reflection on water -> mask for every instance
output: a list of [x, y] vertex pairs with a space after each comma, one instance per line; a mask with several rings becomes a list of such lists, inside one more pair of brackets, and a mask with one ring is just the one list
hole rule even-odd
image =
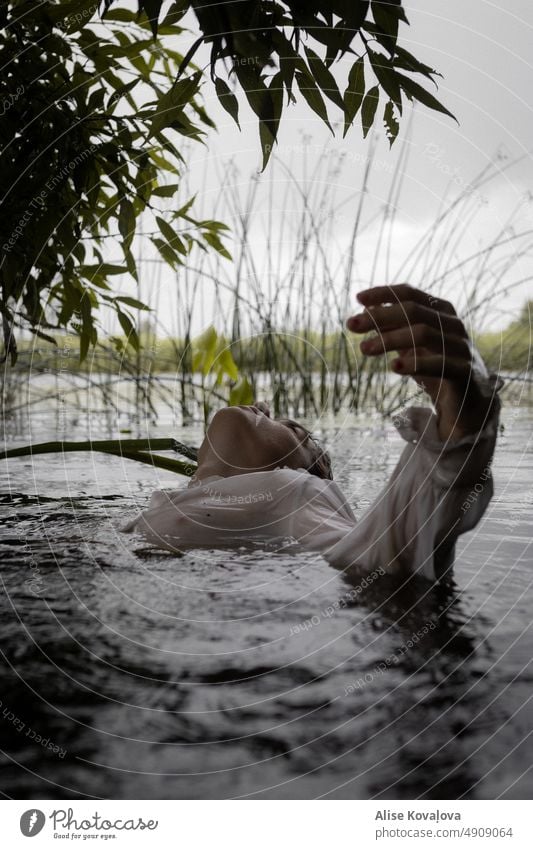
[[[401, 590], [377, 582], [365, 591], [314, 555], [261, 550], [192, 552], [179, 556], [147, 549], [141, 540], [117, 533], [122, 520], [146, 504], [152, 488], [176, 486], [176, 477], [115, 459], [75, 455], [12, 461], [0, 470], [3, 684], [0, 711], [0, 746], [5, 754], [1, 792], [16, 798], [207, 798], [211, 797], [444, 798], [530, 798], [533, 789], [531, 737], [532, 492], [531, 416], [512, 416], [496, 457], [497, 496], [482, 524], [459, 545], [454, 581], [430, 590], [425, 584]], [[360, 511], [381, 487], [398, 456], [400, 444], [388, 426], [377, 429], [344, 422], [328, 432], [338, 480]], [[178, 437], [198, 442], [199, 433], [182, 431]]]

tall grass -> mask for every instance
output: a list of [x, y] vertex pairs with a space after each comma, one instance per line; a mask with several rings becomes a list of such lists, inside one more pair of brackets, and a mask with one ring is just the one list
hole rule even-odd
[[[345, 318], [354, 310], [356, 290], [381, 282], [380, 273], [389, 283], [406, 280], [440, 296], [461, 285], [464, 316], [473, 334], [483, 326], [495, 303], [524, 281], [520, 264], [533, 253], [533, 231], [520, 224], [521, 206], [514, 210], [493, 239], [465, 253], [467, 231], [481, 211], [479, 196], [508, 165], [495, 158], [460, 193], [446, 200], [433, 221], [394, 267], [398, 236], [397, 221], [409, 153], [408, 133], [390, 179], [388, 194], [377, 210], [369, 199], [377, 146], [371, 141], [358, 190], [341, 199], [337, 190], [343, 161], [324, 154], [311, 163], [302, 144], [302, 179], [296, 179], [290, 162], [273, 157], [267, 178], [243, 174], [233, 159], [220, 166], [218, 199], [208, 212], [231, 223], [233, 236], [233, 263], [211, 253], [194, 253], [176, 275], [174, 296], [165, 295], [162, 278], [169, 279], [157, 257], [139, 255], [140, 274], [137, 295], [155, 310], [142, 332], [143, 350], [135, 354], [117, 352], [109, 342], [99, 346], [83, 367], [77, 366], [75, 352], [65, 353], [62, 338], [57, 352], [40, 344], [23, 346], [17, 367], [3, 374], [3, 416], [22, 427], [22, 417], [45, 406], [61, 419], [61, 406], [69, 406], [72, 423], [82, 424], [97, 410], [103, 428], [141, 433], [147, 421], [155, 424], [160, 416], [170, 415], [177, 424], [201, 419], [228, 396], [224, 386], [207, 389], [205, 379], [192, 371], [191, 344], [196, 328], [213, 323], [223, 333], [242, 372], [247, 375], [258, 397], [269, 399], [276, 415], [317, 416], [324, 412], [377, 410], [388, 415], [402, 405], [409, 390], [407, 380], [391, 379], [382, 362], [359, 355], [357, 338], [343, 331]], [[502, 365], [501, 338], [495, 333], [483, 351], [496, 369]], [[513, 367], [528, 371], [530, 366], [523, 338]], [[48, 378], [28, 383], [28, 376], [47, 372]], [[504, 354], [508, 355], [515, 336], [507, 334]], [[361, 267], [361, 246], [366, 252], [365, 271]]]

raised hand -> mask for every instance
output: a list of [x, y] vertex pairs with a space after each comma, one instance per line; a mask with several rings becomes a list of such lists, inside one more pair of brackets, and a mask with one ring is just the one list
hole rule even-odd
[[364, 355], [377, 356], [395, 350], [399, 355], [391, 364], [392, 370], [401, 375], [409, 375], [428, 392], [437, 410], [439, 435], [444, 439], [457, 439], [467, 433], [475, 432], [483, 426], [490, 407], [490, 400], [481, 392], [476, 372], [473, 368], [473, 348], [465, 327], [451, 303], [407, 284], [380, 286], [360, 292], [357, 297], [364, 311], [347, 319], [347, 329], [357, 333], [377, 332], [375, 336], [361, 342], [360, 349]]

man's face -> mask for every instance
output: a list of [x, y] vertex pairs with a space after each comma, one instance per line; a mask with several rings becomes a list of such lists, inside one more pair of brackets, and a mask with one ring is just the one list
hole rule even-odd
[[258, 471], [271, 470], [279, 466], [287, 466], [294, 469], [307, 468], [313, 463], [313, 454], [306, 431], [296, 423], [283, 419], [275, 420], [271, 418], [268, 405], [260, 402], [250, 406], [238, 406], [225, 408], [216, 413], [210, 424], [198, 453], [199, 473], [205, 476], [213, 474], [228, 476]]

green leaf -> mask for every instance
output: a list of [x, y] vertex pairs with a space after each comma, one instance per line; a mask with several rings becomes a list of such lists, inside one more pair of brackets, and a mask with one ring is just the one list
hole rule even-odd
[[74, 0], [74, 2], [63, 2], [56, 5], [48, 4], [46, 11], [47, 15], [67, 33], [72, 34], [82, 29], [91, 19], [97, 12], [98, 7], [93, 0]]
[[117, 103], [120, 98], [132, 91], [135, 86], [140, 82], [140, 78], [136, 78], [128, 83], [123, 85], [115, 90], [109, 99], [107, 108], [110, 109]]
[[222, 377], [226, 376], [235, 381], [238, 379], [238, 368], [233, 358], [231, 351], [227, 345], [224, 345], [223, 349], [218, 352], [216, 358], [215, 363], [218, 373], [218, 382], [220, 382]]
[[129, 274], [136, 280], [138, 280], [136, 263], [132, 253], [127, 247], [123, 245], [123, 250], [127, 269]]
[[121, 327], [126, 337], [127, 341], [135, 351], [140, 351], [140, 344], [137, 332], [133, 323], [127, 314], [123, 312], [117, 307], [117, 316]]
[[126, 197], [121, 202], [118, 219], [118, 223], [119, 231], [123, 239], [124, 244], [126, 248], [130, 247], [135, 234], [136, 224], [136, 217], [133, 205]]
[[223, 79], [217, 77], [215, 80], [215, 87], [218, 99], [223, 107], [230, 115], [240, 129], [239, 118], [239, 104], [237, 98]]
[[410, 100], [414, 99], [431, 109], [447, 115], [457, 121], [454, 115], [447, 109], [431, 94], [420, 85], [410, 78], [401, 74], [397, 73], [397, 78], [401, 86]]
[[397, 78], [396, 73], [390, 61], [382, 54], [376, 53], [369, 48], [368, 53], [374, 73], [377, 78], [379, 83], [385, 92], [397, 107], [400, 115], [402, 111], [401, 92], [399, 82]]
[[200, 226], [208, 230], [211, 230], [215, 232], [224, 230], [229, 232], [230, 228], [228, 224], [215, 220], [202, 220], [201, 222], [197, 222]]
[[361, 109], [362, 124], [363, 130], [363, 136], [365, 139], [373, 124], [379, 100], [379, 87], [374, 85], [367, 93], [364, 98]]
[[[327, 45], [326, 60], [326, 64], [329, 68], [334, 61], [341, 57], [348, 51], [355, 35], [355, 32], [359, 30], [364, 18], [364, 13], [359, 23], [353, 26], [347, 25], [345, 13], [342, 17], [333, 27], [329, 26], [317, 32], [316, 37], [318, 38], [319, 34], [323, 34], [322, 41]], [[352, 9], [363, 8], [369, 3], [361, 0], [354, 5], [353, 0], [348, 0]]]
[[342, 109], [344, 109], [344, 102], [338, 88], [337, 82], [332, 74], [318, 55], [310, 48], [304, 46], [310, 69], [315, 79], [325, 96]]
[[79, 361], [81, 364], [86, 358], [89, 350], [90, 344], [90, 333], [86, 331], [81, 331], [79, 335], [80, 340], [80, 344]]
[[164, 241], [154, 236], [151, 240], [163, 258], [172, 268], [176, 269], [181, 264], [181, 260], [179, 258], [166, 241]]
[[90, 278], [92, 285], [104, 290], [109, 291], [112, 289], [107, 282], [104, 276], [100, 274], [92, 274]]
[[173, 197], [179, 189], [179, 184], [172, 184], [164, 186], [158, 186], [152, 190], [152, 195], [159, 197], [167, 197], [165, 198]]
[[198, 92], [201, 78], [201, 70], [187, 78], [176, 81], [171, 88], [160, 97], [154, 110], [148, 136], [149, 138], [158, 133], [163, 129], [176, 124], [179, 119], [186, 135], [192, 126], [184, 114], [185, 109]]
[[296, 71], [295, 76], [300, 92], [310, 107], [324, 122], [333, 134], [332, 128], [330, 124], [326, 106], [319, 89], [310, 74], [300, 71]]
[[[179, 169], [172, 163], [154, 150], [150, 150], [149, 153], [150, 158], [158, 168], [168, 171], [179, 176]], [[145, 170], [147, 175], [152, 180], [155, 176], [155, 170], [150, 167], [140, 169], [140, 173], [144, 175]]]
[[363, 56], [355, 62], [350, 71], [348, 79], [348, 85], [344, 95], [344, 111], [345, 115], [344, 132], [343, 136], [345, 137], [355, 118], [362, 102], [365, 90], [364, 61]]
[[81, 315], [82, 322], [80, 336], [80, 363], [86, 358], [90, 344], [95, 342], [95, 330], [92, 317], [92, 307], [91, 294], [89, 290], [85, 289], [82, 294], [79, 301], [79, 311]]
[[173, 0], [173, 3], [166, 16], [159, 27], [159, 32], [163, 33], [163, 28], [171, 27], [175, 27], [178, 21], [180, 21], [188, 9], [191, 4], [191, 0]]
[[128, 269], [125, 267], [107, 263], [99, 263], [101, 264], [79, 266], [78, 273], [83, 277], [87, 279], [91, 279], [93, 275], [96, 275], [104, 277], [112, 275], [127, 274]]
[[372, 0], [371, 4], [373, 17], [376, 24], [381, 31], [380, 41], [392, 54], [396, 44], [398, 33], [398, 28], [400, 19], [408, 23], [405, 13], [400, 2], [395, 3], [390, 0], [383, 2], [379, 0]]
[[150, 311], [151, 309], [149, 306], [134, 298], [127, 296], [118, 296], [114, 298], [114, 302], [119, 302], [136, 309], [141, 310]]
[[199, 104], [195, 101], [192, 101], [191, 106], [194, 111], [204, 125], [212, 129], [216, 129], [217, 126], [213, 120], [209, 116], [207, 112], [203, 106]]
[[271, 155], [273, 147], [277, 140], [277, 135], [283, 107], [283, 75], [279, 71], [272, 79], [268, 89], [272, 110], [272, 117], [270, 121], [260, 121], [260, 138], [263, 155], [263, 163], [262, 170], [264, 171], [267, 165]]
[[108, 21], [112, 22], [115, 21], [123, 23], [133, 23], [135, 19], [135, 14], [133, 11], [122, 8], [117, 9], [113, 8], [109, 10], [106, 10], [102, 16], [106, 22]]
[[172, 249], [177, 251], [180, 253], [185, 254], [188, 252], [179, 236], [163, 218], [156, 216], [156, 220], [162, 234]]
[[404, 69], [413, 73], [419, 73], [430, 78], [434, 76], [443, 76], [434, 69], [416, 59], [412, 54], [402, 47], [396, 46], [396, 54], [393, 60], [395, 67]]
[[106, 93], [105, 89], [95, 89], [91, 94], [88, 101], [87, 105], [88, 111], [92, 112], [96, 112], [102, 108], [105, 99]]
[[296, 61], [293, 55], [294, 51], [289, 41], [283, 35], [274, 33], [274, 43], [278, 44], [280, 74], [282, 74], [284, 86], [287, 92], [289, 102], [294, 102], [294, 97], [292, 93], [292, 87], [296, 65]]
[[231, 389], [229, 397], [229, 406], [248, 405], [253, 403], [254, 399], [253, 389], [247, 378], [243, 374], [240, 378], [235, 386]]
[[211, 325], [201, 334], [191, 342], [192, 354], [192, 365], [193, 371], [200, 371], [204, 376], [208, 375], [212, 367], [216, 354], [218, 340], [218, 336], [215, 328]]
[[[55, 338], [41, 331], [41, 330], [36, 329], [33, 331], [37, 337], [41, 338], [46, 341], [57, 347], [58, 343]], [[11, 364], [14, 365], [14, 361], [12, 358]], [[13, 357], [13, 350], [12, 355]], [[16, 350], [15, 355], [16, 357]]]
[[193, 205], [197, 195], [193, 195], [181, 208], [174, 212], [174, 217], [177, 218], [179, 217], [186, 218], [189, 211]]
[[386, 130], [386, 134], [391, 148], [399, 132], [399, 124], [394, 114], [394, 104], [390, 99], [385, 106], [383, 118]]
[[139, 4], [139, 10], [144, 11], [149, 22], [154, 38], [157, 36], [159, 15], [161, 10], [162, 0], [138, 0]]
[[214, 232], [206, 231], [203, 235], [204, 240], [215, 250], [221, 255], [227, 259], [231, 260], [232, 256], [222, 243], [218, 235]]
[[283, 101], [277, 88], [278, 82], [282, 77], [277, 75], [273, 78], [270, 89], [265, 85], [265, 81], [258, 71], [242, 65], [237, 64], [234, 69], [240, 83], [244, 91], [249, 104], [259, 120], [260, 137], [263, 155], [263, 170], [271, 154], [277, 135]]

